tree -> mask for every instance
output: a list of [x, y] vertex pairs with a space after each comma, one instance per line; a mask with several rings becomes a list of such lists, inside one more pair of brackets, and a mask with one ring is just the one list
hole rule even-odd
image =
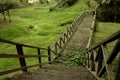
[[42, 4], [46, 3], [49, 4], [49, 0], [40, 0], [38, 1]]
[[23, 4], [27, 4], [28, 2], [28, 0], [19, 0], [19, 2], [21, 2]]
[[9, 18], [9, 22], [11, 22], [10, 13], [10, 11], [9, 10], [16, 7], [16, 3], [14, 2], [12, 1], [14, 0], [0, 0], [0, 12], [3, 16], [5, 21], [6, 19], [5, 14], [6, 12]]
[[97, 18], [101, 21], [114, 22], [120, 22], [120, 0], [96, 0], [99, 5], [97, 12]]
[[90, 0], [86, 0], [85, 3], [90, 7], [91, 7], [90, 2]]
[[43, 4], [43, 1], [41, 0], [38, 1], [42, 4]]

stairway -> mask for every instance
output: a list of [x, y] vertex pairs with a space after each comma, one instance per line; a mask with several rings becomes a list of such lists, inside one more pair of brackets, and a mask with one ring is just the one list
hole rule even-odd
[[[71, 39], [66, 45], [64, 50], [60, 57], [56, 58], [51, 65], [49, 65], [46, 67], [40, 68], [36, 70], [31, 72], [27, 72], [23, 74], [15, 75], [11, 78], [5, 79], [8, 80], [96, 80], [96, 78], [91, 74], [87, 68], [85, 68], [85, 66], [79, 66], [77, 63], [79, 63], [81, 62], [76, 62], [76, 63], [77, 64], [71, 65], [69, 64], [71, 63], [75, 63], [75, 62], [76, 60], [76, 56], [80, 55], [84, 56], [83, 58], [77, 58], [78, 59], [82, 59], [79, 61], [82, 61], [81, 63], [83, 63], [83, 62], [83, 60], [85, 65], [85, 55], [83, 52], [84, 51], [88, 41], [90, 30], [91, 25], [92, 27], [93, 16], [86, 16], [83, 21], [81, 25], [80, 25], [78, 29], [75, 33]], [[66, 59], [63, 58], [66, 57]], [[74, 55], [75, 57], [73, 57]], [[72, 60], [71, 58], [72, 56]], [[82, 65], [84, 65], [82, 64], [81, 64]]]
[[96, 80], [94, 76], [84, 67], [72, 66], [57, 65], [50, 65], [50, 66], [38, 69], [38, 70], [32, 72], [28, 72], [20, 75], [17, 75], [10, 79], [8, 80]]
[[[85, 58], [86, 60], [85, 52], [84, 52], [86, 48], [87, 43], [89, 38], [89, 35], [90, 33], [93, 20], [93, 16], [86, 16], [81, 24], [78, 28], [76, 32], [75, 32], [73, 36], [70, 40], [71, 41], [67, 42], [66, 46], [65, 46], [63, 51], [61, 55], [62, 56], [57, 57], [54, 62], [59, 64], [63, 64], [69, 66], [67, 65], [78, 66], [76, 63], [79, 63], [79, 66], [84, 65], [85, 65], [85, 60], [86, 62]], [[73, 64], [74, 63], [76, 64]]]

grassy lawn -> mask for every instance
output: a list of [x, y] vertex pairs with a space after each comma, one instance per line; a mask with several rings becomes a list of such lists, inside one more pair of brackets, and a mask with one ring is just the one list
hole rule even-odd
[[99, 22], [97, 26], [96, 31], [94, 32], [92, 45], [94, 46], [98, 44], [100, 42], [110, 36], [117, 31], [120, 30], [120, 24], [118, 23], [102, 22]]
[[[58, 39], [58, 38], [61, 34], [70, 24], [67, 24], [63, 26], [61, 26], [62, 23], [66, 23], [72, 21], [87, 7], [84, 3], [80, 1], [73, 6], [67, 9], [60, 11], [49, 12], [49, 8], [54, 5], [52, 4], [54, 3], [48, 4], [50, 5], [45, 4], [43, 5], [39, 5], [31, 7], [26, 8], [18, 9], [11, 10], [11, 13], [12, 23], [0, 24], [0, 38], [2, 38], [13, 41], [30, 45], [33, 45], [41, 47], [46, 47], [52, 44], [53, 44], [54, 41]], [[1, 47], [0, 52], [5, 52], [9, 51], [9, 49], [3, 50]], [[30, 26], [32, 26], [32, 29], [30, 29]], [[13, 50], [10, 52], [14, 52]], [[3, 47], [5, 46], [4, 44]], [[80, 4], [82, 5], [79, 5]]]
[[[97, 28], [96, 27], [96, 32], [94, 32], [92, 45], [93, 46], [97, 45], [98, 43], [110, 36], [117, 31], [120, 30], [120, 24], [119, 23], [115, 23], [103, 22], [99, 22]], [[120, 56], [117, 56], [112, 63], [112, 71], [115, 72], [116, 72], [116, 68], [118, 64], [118, 57]], [[116, 43], [116, 41], [112, 41], [114, 42], [108, 44], [107, 47], [109, 55], [110, 54], [112, 50]], [[106, 75], [103, 77], [106, 78]]]
[[[2, 38], [13, 41], [30, 45], [32, 45], [40, 47], [46, 47], [53, 44], [59, 37], [66, 28], [67, 27], [71, 25], [69, 24], [67, 24], [63, 26], [61, 26], [61, 24], [69, 22], [71, 22], [79, 15], [80, 15], [83, 10], [87, 9], [87, 5], [84, 2], [84, 0], [79, 0], [76, 4], [66, 9], [59, 11], [57, 11], [49, 12], [49, 8], [55, 5], [56, 4], [53, 0], [53, 2], [50, 2], [50, 4], [36, 5], [30, 7], [17, 9], [14, 9], [10, 11], [11, 15], [12, 22], [11, 23], [5, 22], [1, 22], [0, 25], [0, 38]], [[11, 68], [18, 67], [19, 67], [19, 60], [17, 59], [0, 59], [0, 71]], [[14, 54], [15, 53], [16, 55], [16, 51], [15, 46], [6, 44], [0, 43], [1, 48], [0, 49], [0, 53]], [[27, 54], [37, 54], [37, 52], [36, 50], [24, 48], [24, 53]], [[27, 59], [27, 65], [38, 63], [38, 60], [33, 58], [31, 59]], [[41, 60], [44, 62], [47, 60], [44, 58]], [[2, 16], [0, 13], [0, 20], [2, 20]], [[3, 76], [6, 77], [10, 75], [8, 75]], [[1, 80], [1, 76], [0, 78]]]

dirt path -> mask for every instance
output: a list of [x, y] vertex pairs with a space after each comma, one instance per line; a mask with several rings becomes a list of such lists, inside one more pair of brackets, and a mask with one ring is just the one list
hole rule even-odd
[[63, 66], [59, 65], [55, 66], [57, 65], [51, 65], [53, 66], [44, 67], [46, 68], [41, 68], [33, 72], [28, 72], [21, 75], [14, 76], [14, 78], [10, 79], [7, 80], [96, 80], [92, 74], [89, 74], [91, 73], [87, 70], [85, 70], [87, 69], [83, 67], [71, 66], [73, 67], [69, 66]]
[[62, 54], [54, 60], [54, 64], [63, 64], [69, 66], [69, 65], [74, 66], [79, 66], [83, 65], [82, 66], [86, 65], [85, 60], [86, 62], [86, 57], [84, 52], [86, 48], [90, 32], [90, 31], [92, 24], [93, 20], [93, 16], [88, 16], [86, 17], [85, 17], [82, 23], [74, 34], [72, 38], [70, 40], [66, 45], [64, 49]]

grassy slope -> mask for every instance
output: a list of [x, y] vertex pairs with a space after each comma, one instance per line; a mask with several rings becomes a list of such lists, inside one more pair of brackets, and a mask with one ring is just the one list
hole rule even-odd
[[[84, 0], [83, 1], [79, 0], [77, 4], [69, 8], [62, 11], [59, 11], [49, 12], [49, 8], [54, 5], [54, 2], [51, 2], [48, 6], [47, 4], [34, 6], [35, 7], [30, 7], [26, 8], [18, 9], [11, 10], [11, 13], [12, 23], [3, 24], [0, 24], [0, 38], [8, 39], [9, 40], [18, 42], [26, 44], [33, 45], [41, 47], [46, 47], [51, 44], [58, 39], [61, 34], [70, 24], [68, 24], [64, 26], [60, 26], [61, 23], [65, 23], [71, 21], [77, 17], [87, 6], [84, 4]], [[3, 63], [1, 64], [0, 65], [0, 71], [6, 69], [10, 68], [19, 67], [19, 64], [18, 59], [9, 59], [9, 62], [8, 59], [2, 59], [1, 61], [0, 59], [0, 63]], [[4, 44], [0, 43], [1, 48], [0, 49], [0, 53], [16, 53], [15, 46], [7, 45], [9, 44]], [[36, 51], [37, 50], [33, 50], [25, 48], [24, 49], [25, 54], [33, 54], [31, 53], [37, 54]], [[32, 58], [33, 59], [28, 59], [26, 60], [30, 62], [27, 62], [28, 65], [38, 63], [38, 62], [36, 59]], [[29, 28], [30, 25], [37, 26], [37, 28], [33, 28], [31, 31]], [[41, 60], [43, 61], [47, 60], [45, 59]], [[1, 14], [0, 17], [1, 18], [2, 18]], [[8, 76], [7, 74], [5, 77]]]
[[[99, 22], [98, 25], [97, 29], [96, 30], [96, 31], [93, 36], [93, 38], [92, 42], [93, 40], [92, 45], [95, 46], [96, 45], [103, 40], [110, 36], [117, 31], [120, 30], [120, 24], [119, 23], [115, 23], [103, 22]], [[114, 71], [115, 73], [116, 69], [118, 62], [118, 57], [120, 56], [116, 57], [112, 63], [112, 71]], [[112, 50], [116, 43], [116, 41], [113, 42], [108, 44], [107, 47], [109, 53], [111, 53]], [[106, 78], [106, 75], [103, 77]]]
[[[7, 25], [2, 25], [2, 27], [0, 27], [0, 37], [6, 39], [14, 41], [31, 45], [33, 45], [41, 47], [47, 47], [47, 46], [52, 44], [60, 35], [63, 31], [64, 30], [69, 26], [69, 24], [64, 26], [59, 26], [63, 23], [65, 23], [71, 21], [77, 17], [86, 6], [87, 5], [80, 4], [82, 5], [78, 5], [82, 2], [79, 2], [75, 5], [74, 6], [62, 11], [58, 11], [50, 12], [48, 10], [51, 5], [51, 4], [47, 6], [48, 5], [40, 5], [38, 6], [21, 9], [16, 9], [11, 11], [11, 13], [13, 21], [12, 23], [8, 23]], [[33, 28], [31, 31], [29, 28], [30, 25], [37, 26], [37, 28]], [[6, 51], [2, 49], [0, 51], [2, 52]], [[9, 50], [5, 50], [7, 51], [9, 51]], [[37, 8], [39, 9], [36, 9]]]
[[119, 30], [120, 30], [120, 24], [119, 23], [115, 23], [103, 22], [99, 22], [98, 25], [97, 29], [96, 27], [96, 32], [94, 32], [93, 39], [93, 43], [92, 41], [93, 46], [94, 46], [100, 42], [114, 33]]

